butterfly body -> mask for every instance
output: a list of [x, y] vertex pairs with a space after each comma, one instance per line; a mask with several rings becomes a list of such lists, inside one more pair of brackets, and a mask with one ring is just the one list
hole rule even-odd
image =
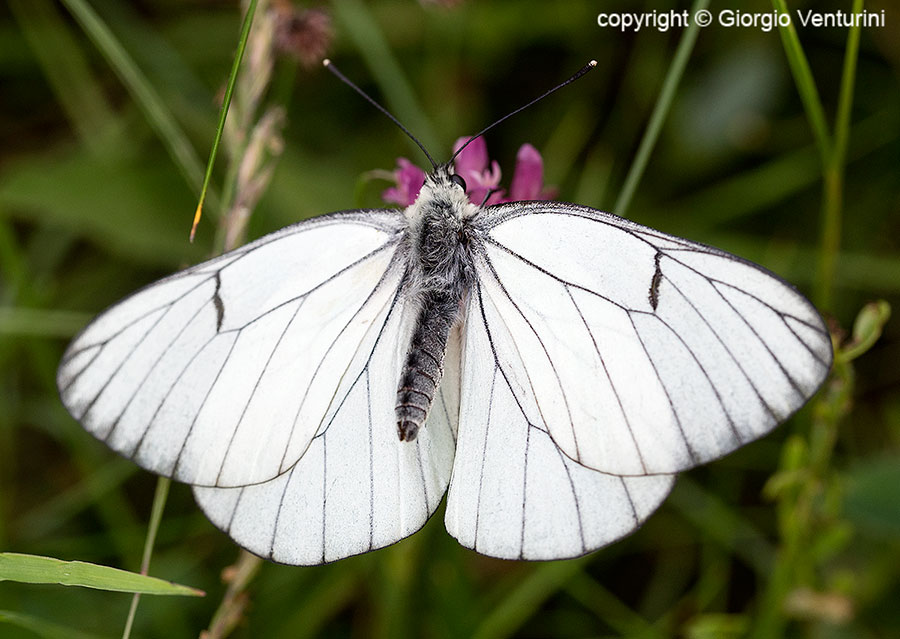
[[441, 165], [429, 176], [418, 199], [404, 213], [409, 225], [405, 233], [409, 254], [405, 285], [411, 298], [416, 298], [421, 306], [417, 318], [397, 396], [397, 421], [400, 440], [412, 441], [425, 422], [443, 374], [443, 363], [451, 328], [460, 318], [462, 303], [474, 280], [475, 270], [473, 254], [479, 240], [474, 222], [479, 209], [466, 198], [465, 185], [453, 181], [448, 165]]

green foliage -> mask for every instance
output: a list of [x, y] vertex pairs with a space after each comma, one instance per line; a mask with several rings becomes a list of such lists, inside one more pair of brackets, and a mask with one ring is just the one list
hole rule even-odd
[[86, 633], [74, 630], [70, 627], [50, 622], [37, 617], [12, 611], [0, 610], [0, 623], [6, 624], [30, 631], [34, 635], [48, 639], [99, 639], [99, 635]]
[[[559, 198], [625, 212], [635, 221], [736, 252], [779, 273], [815, 299], [831, 322], [837, 351], [833, 375], [809, 406], [765, 439], [680, 478], [671, 497], [637, 534], [579, 560], [533, 564], [491, 560], [462, 549], [443, 531], [441, 510], [417, 535], [384, 550], [321, 567], [297, 568], [260, 563], [240, 552], [200, 514], [185, 486], [155, 487], [155, 479], [92, 440], [65, 412], [56, 396], [55, 371], [66, 341], [88, 318], [125, 294], [232, 241], [226, 231], [250, 188], [249, 238], [322, 212], [379, 203], [376, 170], [389, 171], [400, 154], [425, 165], [418, 151], [380, 114], [328, 74], [285, 57], [274, 60], [261, 94], [247, 98], [259, 69], [237, 78], [232, 115], [194, 246], [186, 241], [220, 107], [240, 33], [241, 15], [234, 4], [97, 0], [11, 0], [0, 14], [0, 478], [0, 549], [28, 554], [51, 569], [115, 566], [202, 588], [207, 598], [142, 598], [93, 590], [0, 581], [0, 635], [14, 637], [117, 636], [133, 621], [134, 637], [196, 637], [204, 627], [236, 637], [416, 636], [841, 637], [894, 636], [900, 623], [900, 378], [897, 367], [900, 332], [889, 311], [900, 302], [900, 194], [897, 183], [900, 131], [896, 12], [884, 28], [791, 28], [773, 32], [720, 26], [627, 33], [597, 27], [597, 12], [689, 9], [689, 2], [471, 0], [451, 6], [410, 0], [342, 1], [331, 4], [334, 38], [327, 55], [414, 131], [438, 160], [448, 157], [452, 141], [506, 114], [594, 58], [600, 64], [590, 75], [490, 132], [487, 143], [509, 182], [517, 146], [530, 141], [544, 154], [546, 183], [558, 186]], [[775, 8], [824, 10], [822, 3], [772, 1]], [[862, 3], [837, 3], [847, 12]], [[62, 582], [45, 570], [43, 581]]]
[[189, 587], [164, 581], [156, 578], [108, 567], [77, 561], [62, 561], [48, 557], [10, 553], [0, 553], [0, 581], [13, 581], [36, 584], [57, 584], [69, 586], [79, 586], [103, 590], [158, 595], [185, 595], [200, 596], [205, 593]]

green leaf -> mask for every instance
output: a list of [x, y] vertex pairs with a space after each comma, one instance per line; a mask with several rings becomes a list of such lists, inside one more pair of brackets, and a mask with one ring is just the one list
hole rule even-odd
[[53, 558], [15, 553], [0, 553], [0, 581], [6, 580], [27, 583], [57, 584], [69, 586], [79, 586], [110, 591], [160, 595], [206, 596], [203, 591], [186, 586], [147, 576], [110, 567], [76, 561], [65, 561]]

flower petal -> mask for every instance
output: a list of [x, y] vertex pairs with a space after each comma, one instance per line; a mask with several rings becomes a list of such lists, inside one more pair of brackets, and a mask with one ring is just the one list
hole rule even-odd
[[[454, 160], [455, 172], [468, 181], [470, 175], [475, 174], [480, 175], [486, 168], [488, 164], [488, 156], [486, 143], [483, 137], [479, 137], [471, 142]], [[457, 139], [453, 147], [454, 155], [472, 136], [466, 136]]]
[[543, 200], [548, 198], [542, 193], [543, 187], [543, 165], [541, 156], [535, 147], [527, 143], [521, 146], [517, 154], [517, 160], [510, 188], [510, 197], [512, 201], [525, 200]]
[[405, 158], [401, 157], [397, 159], [398, 168], [394, 172], [394, 178], [396, 182], [396, 186], [386, 189], [382, 194], [382, 198], [385, 202], [398, 204], [402, 206], [408, 206], [414, 203], [425, 181], [425, 172]]

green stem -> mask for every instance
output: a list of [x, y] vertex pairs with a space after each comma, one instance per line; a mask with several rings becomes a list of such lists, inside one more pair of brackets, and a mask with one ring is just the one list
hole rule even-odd
[[[233, 62], [220, 113], [216, 132], [209, 156], [198, 203], [190, 233], [190, 239], [193, 241], [197, 225], [200, 219], [215, 160], [223, 133], [226, 119], [236, 83], [241, 62], [243, 58], [258, 0], [251, 0], [244, 17], [237, 51]], [[228, 194], [224, 194], [222, 198], [227, 198]]]
[[[835, 277], [842, 230], [842, 215], [845, 165], [855, 84], [855, 74], [858, 56], [861, 29], [856, 23], [849, 31], [844, 60], [834, 135], [834, 143], [830, 154], [825, 163], [823, 193], [822, 228], [820, 242], [820, 255], [818, 272], [817, 303], [823, 308], [830, 308], [832, 304]], [[863, 0], [855, 0], [853, 6], [853, 14], [860, 13], [864, 4]]]
[[[158, 477], [157, 484], [143, 553], [141, 565], [141, 574], [148, 575], [149, 567], [157, 534], [161, 521], [171, 481], [166, 477]], [[140, 594], [134, 593], [123, 633], [122, 639], [129, 639], [138, 604], [140, 599]]]
[[241, 550], [238, 560], [226, 573], [230, 575], [227, 589], [222, 601], [212, 617], [209, 627], [205, 634], [205, 639], [225, 639], [240, 621], [247, 605], [246, 590], [250, 583], [258, 572], [262, 564], [262, 559], [245, 550]]
[[[831, 410], [814, 416], [811, 430], [803, 442], [802, 462], [788, 465], [787, 470], [798, 473], [798, 486], [778, 498], [781, 545], [775, 568], [761, 599], [752, 637], [766, 638], [784, 636], [787, 621], [783, 611], [786, 599], [794, 588], [814, 585], [817, 565], [821, 561], [809, 552], [809, 545], [818, 525], [819, 513], [828, 481], [828, 464], [836, 441], [840, 410]], [[841, 233], [844, 169], [848, 140], [860, 36], [860, 26], [852, 26], [848, 33], [834, 134], [829, 135], [820, 98], [795, 30], [791, 26], [780, 29], [789, 62], [819, 149], [823, 177], [822, 227], [817, 285], [817, 303], [824, 308], [831, 307]], [[838, 405], [833, 389], [842, 385], [830, 383], [819, 402], [819, 406]], [[777, 10], [788, 11], [784, 0], [772, 0]], [[862, 12], [863, 0], [854, 0], [853, 13]], [[833, 374], [837, 380], [843, 375], [841, 366], [837, 366]]]
[[[682, 36], [670, 67], [666, 75], [659, 98], [658, 98], [636, 155], [627, 175], [623, 186], [612, 212], [621, 216], [625, 216], [639, 182], [649, 161], [650, 156], [660, 134], [662, 126], [674, 100], [674, 96], [699, 33], [699, 26], [692, 20], [690, 25]], [[709, 0], [696, 0], [690, 10], [691, 15], [696, 15], [697, 11], [704, 9], [709, 5]]]

